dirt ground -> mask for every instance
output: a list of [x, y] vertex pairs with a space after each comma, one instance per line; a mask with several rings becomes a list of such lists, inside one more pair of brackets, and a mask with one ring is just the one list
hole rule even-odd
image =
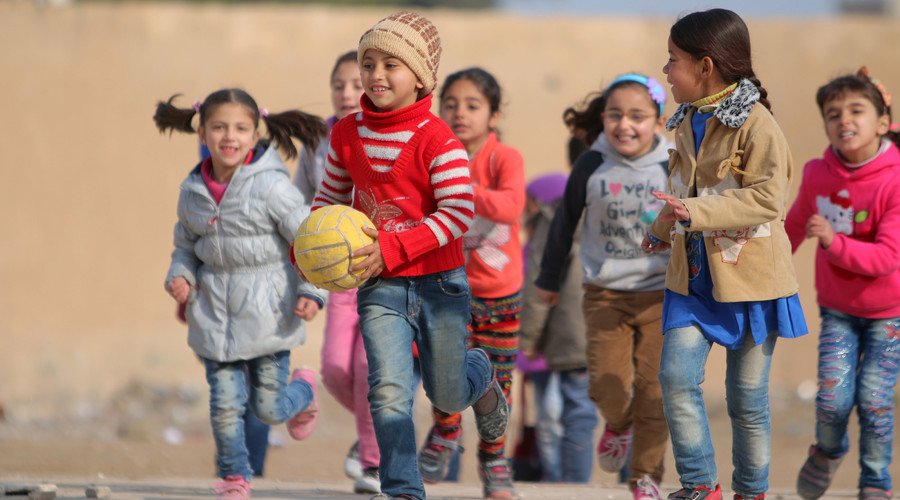
[[[201, 367], [187, 347], [184, 328], [174, 320], [174, 305], [162, 287], [170, 255], [178, 186], [196, 159], [196, 137], [159, 135], [150, 122], [155, 102], [181, 92], [184, 106], [224, 86], [241, 86], [273, 112], [296, 107], [325, 116], [331, 112], [326, 79], [336, 55], [355, 47], [360, 34], [389, 10], [254, 3], [237, 6], [210, 4], [92, 2], [42, 8], [62, 2], [0, 1], [0, 94], [5, 97], [0, 116], [0, 242], [0, 474], [63, 474], [116, 477], [211, 476], [213, 447], [206, 417], [206, 390]], [[476, 64], [494, 73], [504, 88], [503, 140], [523, 152], [528, 176], [563, 169], [566, 133], [561, 112], [625, 71], [641, 71], [662, 80], [669, 18], [547, 17], [441, 10], [427, 13], [440, 30], [444, 49], [439, 76]], [[900, 41], [897, 19], [841, 18], [837, 19], [748, 19], [754, 46], [754, 63], [793, 150], [797, 177], [805, 160], [821, 154], [826, 142], [813, 98], [816, 87], [865, 63], [888, 88], [900, 93], [900, 67], [895, 59]], [[772, 488], [790, 490], [812, 437], [813, 410], [807, 398], [815, 382], [815, 335], [778, 345], [772, 372], [773, 441]], [[353, 439], [350, 416], [326, 398], [318, 431], [308, 442], [291, 442], [281, 430], [283, 445], [272, 448], [266, 472], [270, 478], [342, 478], [341, 459]], [[709, 363], [706, 384], [723, 484], [729, 483], [729, 430], [723, 407], [721, 353], [715, 353]], [[809, 329], [817, 331], [811, 245], [807, 244], [795, 256]], [[294, 363], [317, 367], [322, 328], [321, 317], [310, 324], [307, 344], [292, 352]], [[837, 476], [837, 487], [855, 488], [855, 448]], [[463, 480], [476, 481], [472, 451], [464, 455]], [[612, 475], [596, 472], [595, 482], [615, 483]], [[670, 458], [667, 481], [674, 481], [674, 469]]]

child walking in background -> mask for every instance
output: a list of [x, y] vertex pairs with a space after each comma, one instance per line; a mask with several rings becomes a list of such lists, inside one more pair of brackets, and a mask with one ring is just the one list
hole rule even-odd
[[676, 466], [682, 488], [670, 495], [669, 499], [720, 500], [721, 492], [707, 414], [700, 386], [705, 377], [705, 365], [713, 343], [727, 348], [725, 382], [727, 409], [732, 425], [732, 487], [736, 500], [763, 499], [768, 488], [771, 430], [768, 390], [771, 361], [777, 337], [796, 337], [808, 333], [797, 293], [798, 286], [784, 224], [793, 164], [787, 143], [770, 110], [767, 94], [752, 70], [749, 32], [743, 20], [731, 10], [714, 9], [685, 15], [672, 26], [668, 42], [669, 59], [663, 69], [679, 107], [666, 126], [675, 130], [676, 151], [670, 156], [670, 193], [656, 192], [657, 197], [666, 203], [641, 246], [649, 253], [672, 249], [667, 273], [663, 321], [664, 340], [659, 375]]
[[[344, 463], [344, 472], [354, 480], [354, 493], [378, 493], [380, 489], [378, 467], [380, 456], [368, 401], [368, 364], [359, 325], [356, 295], [356, 289], [330, 293], [326, 310], [326, 318], [321, 358], [321, 373], [323, 385], [336, 400], [353, 414], [355, 418], [357, 440], [352, 445]], [[333, 69], [330, 82], [334, 115], [325, 121], [332, 128], [339, 119], [361, 112], [360, 99], [363, 91], [356, 50], [341, 55], [337, 60]], [[326, 138], [315, 151], [306, 147], [301, 151], [299, 164], [293, 181], [308, 200], [312, 200], [324, 176], [330, 142]]]
[[666, 187], [668, 172], [665, 166], [670, 146], [663, 135], [665, 92], [657, 80], [633, 72], [615, 78], [605, 91], [593, 98], [583, 112], [570, 107], [563, 113], [567, 125], [591, 144], [590, 150], [579, 157], [568, 180], [565, 195], [553, 218], [536, 283], [539, 296], [549, 305], [557, 305], [566, 262], [582, 213], [585, 225], [581, 234], [581, 259], [584, 270], [583, 310], [587, 332], [587, 360], [590, 379], [589, 394], [607, 423], [598, 446], [598, 462], [604, 471], [617, 472], [624, 466], [631, 446], [629, 485], [636, 499], [659, 498], [658, 484], [662, 478], [667, 432], [657, 377], [662, 339], [660, 333], [667, 254], [647, 255], [641, 251], [641, 240], [659, 205], [652, 192]]
[[362, 112], [339, 120], [332, 130], [326, 175], [315, 200], [314, 208], [335, 204], [351, 204], [368, 215], [376, 227], [363, 229], [378, 240], [353, 254], [366, 258], [350, 270], [360, 272], [361, 284], [357, 296], [360, 327], [369, 364], [369, 401], [381, 457], [379, 468], [382, 493], [372, 498], [425, 499], [425, 489], [417, 466], [412, 404], [415, 390], [413, 344], [417, 344], [424, 389], [434, 405], [449, 414], [474, 406], [478, 432], [486, 442], [495, 442], [503, 438], [508, 420], [508, 405], [486, 353], [480, 349], [466, 350], [470, 290], [465, 274], [461, 235], [471, 226], [475, 208], [466, 151], [446, 124], [430, 112], [441, 48], [437, 28], [427, 19], [412, 12], [399, 12], [380, 21], [361, 36], [358, 53], [363, 85]]
[[816, 97], [830, 145], [820, 158], [806, 163], [799, 194], [786, 219], [786, 228], [794, 250], [808, 237], [817, 241], [815, 279], [822, 325], [819, 339], [818, 390], [816, 401], [816, 441], [797, 478], [797, 493], [806, 500], [818, 499], [827, 491], [842, 460], [849, 450], [848, 423], [854, 406], [858, 407], [860, 460], [859, 500], [884, 500], [892, 497], [893, 398], [900, 364], [900, 206], [896, 203], [900, 196], [900, 133], [891, 123], [891, 96], [863, 67], [858, 74], [841, 76], [819, 88]]
[[[544, 482], [585, 483], [590, 480], [593, 463], [593, 433], [597, 423], [596, 407], [588, 395], [588, 383], [585, 324], [582, 309], [582, 292], [583, 272], [580, 259], [580, 230], [574, 238], [572, 247], [563, 264], [564, 277], [560, 289], [560, 299], [555, 306], [548, 306], [538, 297], [535, 284], [553, 216], [564, 195], [567, 176], [561, 173], [541, 175], [527, 184], [526, 218], [527, 248], [526, 277], [522, 293], [523, 298], [520, 354], [528, 359], [544, 360], [547, 370], [527, 372], [526, 377], [533, 382], [535, 403], [537, 407], [536, 426], [537, 440]], [[587, 147], [585, 141], [573, 137], [572, 141], [583, 146], [570, 159], [570, 167]], [[554, 397], [560, 402], [557, 409], [547, 407]]]
[[[507, 403], [511, 404], [512, 373], [515, 363], [520, 323], [522, 273], [522, 252], [519, 240], [520, 219], [525, 204], [525, 175], [522, 156], [517, 150], [500, 142], [495, 131], [500, 117], [501, 89], [494, 76], [480, 68], [471, 68], [449, 75], [443, 85], [440, 97], [440, 115], [466, 149], [474, 198], [474, 218], [471, 228], [463, 235], [463, 247], [466, 258], [465, 270], [471, 287], [471, 329], [468, 344], [487, 353]], [[435, 483], [442, 481], [446, 475], [451, 455], [459, 446], [462, 434], [460, 413], [445, 412], [436, 407], [433, 411], [434, 424], [419, 454], [418, 462], [424, 482]], [[495, 441], [480, 440], [478, 451], [479, 473], [485, 498], [512, 498], [516, 496], [512, 482], [512, 472], [504, 453], [505, 436]]]
[[[290, 435], [301, 440], [311, 433], [317, 417], [314, 370], [295, 370], [288, 381], [290, 350], [305, 341], [304, 321], [313, 318], [325, 299], [313, 286], [301, 282], [291, 268], [288, 249], [302, 220], [310, 213], [302, 197], [291, 184], [289, 174], [274, 146], [282, 147], [290, 156], [297, 155], [292, 136], [313, 147], [327, 130], [321, 119], [295, 110], [273, 115], [259, 109], [254, 99], [241, 89], [224, 89], [213, 93], [193, 108], [181, 109], [172, 104], [176, 96], [158, 104], [154, 120], [159, 130], [193, 133], [192, 120], [199, 112], [198, 134], [211, 156], [195, 167], [181, 186], [171, 265], [166, 278], [166, 289], [177, 302], [186, 304], [186, 319], [189, 326], [188, 344], [204, 362], [210, 393], [210, 414], [216, 446], [218, 475], [224, 480], [216, 485], [219, 500], [242, 500], [250, 497], [251, 470], [244, 435], [242, 415], [247, 405], [266, 424], [287, 422]], [[259, 139], [259, 118], [264, 118], [271, 140]]]

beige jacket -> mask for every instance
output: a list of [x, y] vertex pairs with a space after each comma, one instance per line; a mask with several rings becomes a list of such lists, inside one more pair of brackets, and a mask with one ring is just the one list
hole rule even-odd
[[[713, 297], [720, 302], [758, 301], [786, 297], [797, 293], [798, 285], [791, 257], [791, 246], [784, 228], [792, 169], [792, 158], [785, 137], [769, 111], [755, 100], [743, 103], [745, 119], [729, 127], [719, 119], [720, 111], [708, 120], [706, 133], [696, 156], [691, 121], [694, 109], [687, 110], [675, 133], [676, 150], [670, 151], [669, 192], [680, 198], [690, 212], [690, 226], [658, 219], [650, 226], [650, 233], [661, 240], [671, 242], [672, 249], [666, 277], [666, 288], [686, 296], [689, 290], [689, 275], [685, 231], [702, 231], [708, 264], [713, 284]], [[671, 213], [671, 207], [666, 206], [661, 213]], [[721, 107], [730, 105], [727, 98]]]

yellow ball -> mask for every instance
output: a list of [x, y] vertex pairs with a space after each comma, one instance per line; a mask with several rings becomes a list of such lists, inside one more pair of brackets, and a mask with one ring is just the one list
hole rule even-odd
[[320, 288], [332, 291], [342, 291], [359, 287], [358, 275], [363, 272], [351, 273], [349, 267], [365, 259], [363, 257], [351, 258], [353, 252], [376, 241], [362, 231], [362, 227], [375, 227], [369, 218], [361, 212], [345, 205], [331, 205], [317, 209], [301, 223], [294, 241], [294, 254], [297, 265], [303, 272], [309, 282]]

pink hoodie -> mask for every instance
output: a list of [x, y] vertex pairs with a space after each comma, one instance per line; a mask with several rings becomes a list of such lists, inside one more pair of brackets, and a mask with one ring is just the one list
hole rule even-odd
[[787, 216], [785, 226], [794, 252], [806, 238], [805, 226], [811, 214], [819, 214], [828, 220], [835, 232], [834, 241], [827, 250], [818, 245], [816, 256], [815, 278], [819, 305], [855, 316], [867, 318], [890, 318], [900, 316], [900, 152], [893, 143], [888, 148], [868, 163], [858, 168], [849, 169], [829, 146], [823, 158], [809, 161], [805, 166], [798, 196]]

